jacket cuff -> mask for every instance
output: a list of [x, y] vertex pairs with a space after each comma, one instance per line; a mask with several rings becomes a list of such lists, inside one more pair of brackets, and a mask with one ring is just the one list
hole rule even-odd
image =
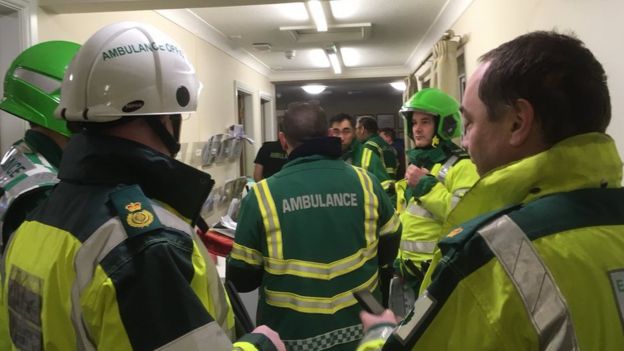
[[239, 349], [243, 351], [277, 351], [277, 349], [270, 339], [263, 334], [259, 333], [250, 333], [245, 335], [241, 338], [233, 345], [235, 350]]
[[412, 192], [413, 197], [417, 199], [418, 198], [426, 194], [438, 183], [438, 179], [431, 175], [424, 175], [419, 181], [413, 189]]

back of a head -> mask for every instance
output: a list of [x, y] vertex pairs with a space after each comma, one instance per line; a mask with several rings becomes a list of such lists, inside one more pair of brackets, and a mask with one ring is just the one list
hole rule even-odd
[[352, 127], [353, 126], [354, 126], [353, 118], [351, 115], [344, 113], [340, 113], [336, 115], [335, 115], [330, 118], [329, 123], [330, 126], [334, 124], [335, 123], [340, 123], [343, 121], [348, 120]]
[[54, 117], [54, 112], [58, 105], [60, 99], [61, 83], [66, 70], [76, 53], [80, 49], [80, 45], [72, 42], [64, 41], [47, 41], [35, 45], [25, 50], [16, 57], [7, 71], [4, 82], [4, 95], [0, 104], [1, 109], [33, 124], [41, 126], [66, 136], [71, 134], [67, 127], [65, 122]]
[[358, 117], [357, 122], [357, 124], [361, 125], [368, 133], [369, 134], [377, 134], [378, 132], [378, 125], [376, 120], [373, 116], [365, 115], [367, 116], [362, 116]]
[[324, 110], [319, 106], [315, 104], [298, 102], [290, 104], [282, 119], [283, 132], [290, 145], [295, 147], [307, 140], [327, 136], [328, 125]]
[[606, 75], [602, 66], [580, 40], [574, 37], [553, 32], [538, 31], [526, 34], [504, 44], [482, 56], [480, 60], [491, 64], [484, 74], [479, 87], [479, 96], [486, 106], [490, 117], [495, 119], [502, 109], [519, 99], [525, 99], [530, 102], [541, 125], [545, 143], [551, 145], [571, 136], [591, 132], [605, 132], [611, 117], [611, 107]]
[[109, 122], [118, 120], [123, 116], [148, 116], [169, 115], [195, 111], [200, 87], [193, 66], [189, 63], [179, 45], [172, 39], [152, 26], [134, 22], [119, 22], [104, 27], [91, 36], [84, 44], [67, 70], [62, 86], [61, 101], [57, 110], [57, 115], [69, 121], [84, 122]]
[[389, 138], [389, 139], [394, 141], [396, 138], [396, 133], [394, 129], [386, 127], [387, 128], [381, 128], [379, 131], [380, 135], [382, 133], [387, 135]]

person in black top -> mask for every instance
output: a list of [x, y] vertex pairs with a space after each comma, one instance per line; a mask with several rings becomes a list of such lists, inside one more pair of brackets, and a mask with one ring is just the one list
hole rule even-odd
[[256, 182], [269, 177], [278, 172], [287, 161], [287, 156], [279, 141], [264, 142], [259, 150], [254, 161], [255, 165], [253, 177]]

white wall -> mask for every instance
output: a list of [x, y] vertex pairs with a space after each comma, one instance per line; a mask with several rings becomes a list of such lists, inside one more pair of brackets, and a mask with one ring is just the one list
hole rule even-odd
[[624, 53], [624, 46], [622, 38], [624, 31], [624, 23], [621, 18], [624, 13], [624, 1], [616, 0], [475, 0], [453, 26], [456, 33], [469, 36], [469, 41], [465, 47], [465, 53], [467, 73], [471, 74], [477, 67], [477, 58], [491, 49], [517, 36], [533, 30], [555, 30], [565, 33], [574, 32], [594, 54], [604, 67], [607, 73], [612, 105], [612, 119], [608, 132], [616, 141], [620, 154], [624, 155], [624, 65], [621, 57]]
[[[274, 86], [268, 78], [251, 69], [197, 36], [166, 19], [155, 11], [137, 11], [71, 14], [51, 14], [39, 8], [38, 19], [40, 41], [59, 39], [82, 43], [101, 27], [119, 21], [137, 21], [153, 25], [169, 35], [181, 46], [187, 57], [194, 66], [198, 76], [203, 85], [198, 104], [198, 110], [183, 122], [181, 142], [207, 141], [211, 135], [225, 132], [225, 128], [236, 122], [235, 81], [243, 83], [253, 91], [253, 114], [255, 130], [246, 132], [255, 140], [261, 140], [262, 132], [259, 127], [261, 115], [259, 91], [266, 92], [274, 96]], [[238, 175], [239, 167], [237, 163], [228, 163], [220, 165], [214, 165], [203, 170], [211, 174], [218, 186]], [[256, 153], [260, 146], [258, 142], [254, 147]]]
[[[4, 75], [11, 63], [20, 52], [20, 41], [15, 39], [20, 37], [19, 28], [19, 23], [18, 12], [6, 10], [0, 3], [0, 40], [1, 47], [0, 54], [0, 77], [2, 84], [0, 84], [0, 97], [3, 96]], [[0, 154], [4, 154], [13, 143], [22, 138], [28, 126], [27, 122], [10, 114], [0, 110]]]

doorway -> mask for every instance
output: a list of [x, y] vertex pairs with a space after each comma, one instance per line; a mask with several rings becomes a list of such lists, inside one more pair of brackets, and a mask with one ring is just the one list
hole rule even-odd
[[[237, 120], [237, 123], [243, 126], [244, 134], [252, 136], [254, 128], [253, 121], [253, 95], [252, 90], [245, 87], [236, 81]], [[253, 162], [255, 158], [255, 151], [254, 146], [243, 140], [241, 140], [242, 146], [242, 151], [239, 164], [239, 175], [250, 177], [253, 175]]]

